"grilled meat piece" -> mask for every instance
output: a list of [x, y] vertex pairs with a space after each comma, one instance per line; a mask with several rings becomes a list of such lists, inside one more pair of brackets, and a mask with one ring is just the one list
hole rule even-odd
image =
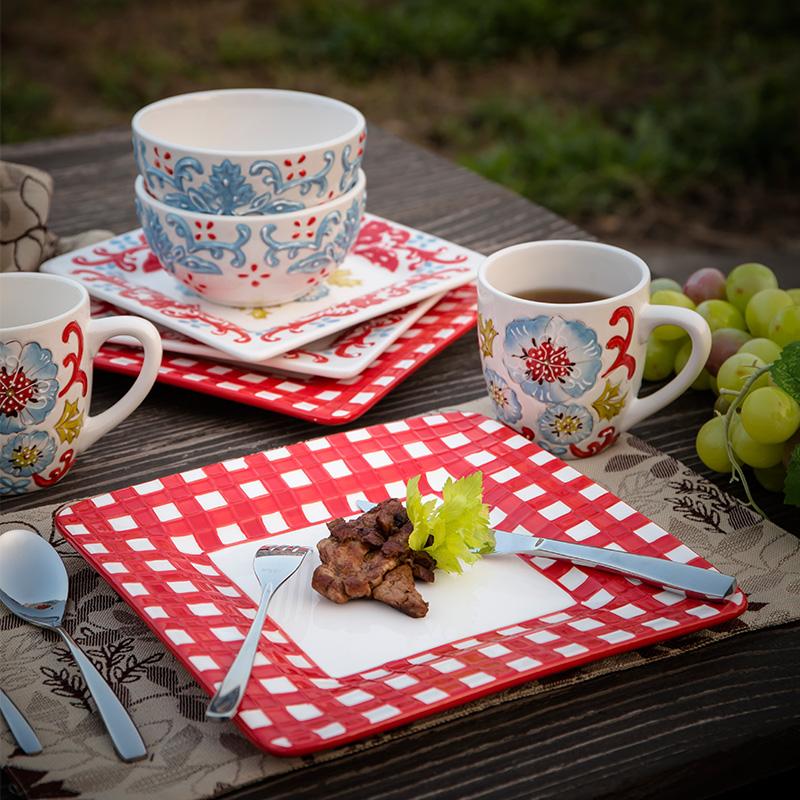
[[372, 510], [349, 522], [339, 518], [327, 523], [330, 535], [317, 544], [322, 563], [316, 568], [312, 580], [312, 587], [321, 594], [336, 603], [344, 603], [357, 598], [371, 597], [387, 604], [413, 617], [424, 617], [429, 607], [415, 588], [414, 578], [427, 582], [433, 582], [435, 563], [429, 554], [411, 549], [408, 545], [408, 539], [413, 527], [401, 502], [395, 499], [384, 500]]
[[373, 598], [391, 606], [414, 618], [420, 618], [426, 615], [429, 607], [416, 589], [411, 568], [408, 564], [403, 564], [387, 572], [383, 579], [373, 590]]

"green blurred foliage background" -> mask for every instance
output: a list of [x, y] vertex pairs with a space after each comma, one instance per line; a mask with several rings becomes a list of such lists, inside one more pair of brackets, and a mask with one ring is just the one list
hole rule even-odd
[[302, 0], [267, 2], [252, 0], [67, 0], [33, 3], [28, 0], [5, 0], [2, 11], [2, 142], [12, 142], [124, 124], [139, 106], [171, 93], [222, 86], [273, 86], [320, 91], [356, 103], [372, 121], [435, 149], [600, 233], [624, 229], [646, 235], [706, 236], [709, 231], [796, 232], [800, 212], [800, 4], [783, 0], [548, 0]]

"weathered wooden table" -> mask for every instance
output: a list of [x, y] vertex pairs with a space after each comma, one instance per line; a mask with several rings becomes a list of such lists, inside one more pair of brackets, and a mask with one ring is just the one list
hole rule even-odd
[[[514, 701], [332, 762], [283, 775], [230, 796], [283, 798], [464, 797], [498, 798], [537, 797], [706, 797], [757, 781], [763, 791], [770, 776], [798, 765], [797, 744], [800, 727], [800, 624], [743, 636], [631, 671], [589, 681], [545, 696]], [[55, 488], [4, 503], [5, 511], [102, 492], [161, 475], [319, 435], [318, 425], [158, 384], [138, 411], [80, 459], [75, 469]], [[373, 127], [366, 163], [371, 211], [423, 229], [486, 253], [517, 242], [543, 238], [588, 238], [587, 234], [557, 216], [484, 179]], [[132, 200], [134, 168], [127, 131], [112, 132], [6, 147], [2, 158], [43, 167], [54, 176], [56, 188], [49, 227], [62, 235], [99, 227], [121, 232], [137, 226]], [[431, 361], [350, 428], [385, 421], [476, 398], [485, 392], [474, 338], [469, 334]], [[638, 435], [729, 489], [725, 480], [709, 474], [693, 452], [696, 429], [710, 415], [710, 397], [691, 392], [634, 430]], [[94, 402], [99, 409], [111, 404], [131, 382], [126, 377], [95, 371]], [[758, 491], [758, 499], [775, 522], [800, 534], [800, 514], [780, 504], [779, 497]], [[778, 276], [788, 286], [789, 274]]]

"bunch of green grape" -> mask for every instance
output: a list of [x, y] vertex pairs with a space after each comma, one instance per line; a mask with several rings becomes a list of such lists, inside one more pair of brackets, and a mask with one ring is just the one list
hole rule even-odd
[[[682, 287], [671, 279], [654, 279], [651, 288], [651, 303], [679, 306], [694, 310], [706, 319], [712, 332], [712, 348], [705, 366], [691, 388], [712, 391], [718, 396], [714, 406], [715, 415], [700, 428], [696, 441], [697, 454], [707, 467], [721, 473], [741, 472], [741, 464], [752, 467], [759, 484], [772, 491], [782, 490], [791, 454], [800, 441], [800, 406], [796, 399], [775, 384], [766, 368], [780, 358], [784, 347], [800, 340], [800, 289], [781, 290], [773, 271], [761, 264], [747, 263], [735, 267], [727, 277], [719, 270], [708, 268], [693, 273]], [[686, 332], [673, 324], [655, 328], [648, 343], [644, 371], [644, 379], [658, 381], [683, 368], [691, 354], [691, 342]]]

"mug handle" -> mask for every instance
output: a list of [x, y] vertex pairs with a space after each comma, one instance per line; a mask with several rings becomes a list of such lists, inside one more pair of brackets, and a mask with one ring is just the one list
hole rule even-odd
[[705, 365], [711, 349], [711, 332], [706, 320], [694, 311], [675, 306], [649, 304], [639, 313], [638, 339], [641, 343], [645, 343], [652, 330], [660, 325], [671, 324], [681, 327], [689, 334], [692, 344], [692, 349], [689, 359], [681, 371], [667, 384], [653, 393], [643, 398], [634, 398], [630, 405], [625, 423], [626, 429], [630, 429], [671, 402], [683, 393], [696, 379]]
[[126, 419], [143, 401], [155, 382], [161, 362], [162, 354], [162, 344], [160, 335], [154, 325], [146, 320], [132, 316], [120, 316], [90, 320], [87, 327], [87, 347], [90, 358], [94, 358], [103, 343], [113, 337], [123, 335], [133, 336], [143, 345], [144, 361], [137, 377], [130, 389], [114, 405], [97, 415], [88, 416], [84, 425], [78, 449], [78, 453], [84, 451], [110, 430]]

